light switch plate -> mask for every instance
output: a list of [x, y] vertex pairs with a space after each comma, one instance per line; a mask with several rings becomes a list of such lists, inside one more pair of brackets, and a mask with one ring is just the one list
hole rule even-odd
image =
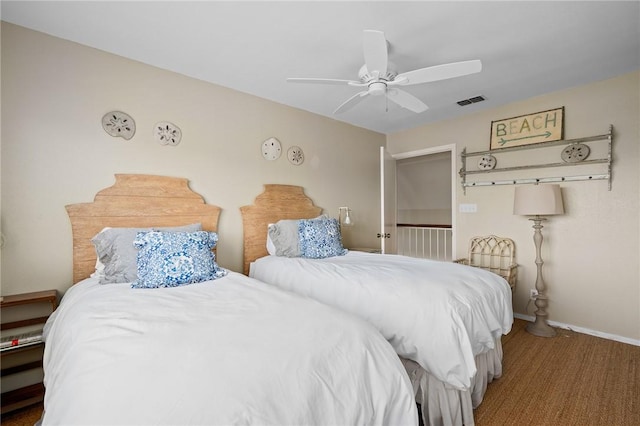
[[459, 204], [459, 212], [462, 213], [473, 213], [477, 212], [477, 204]]

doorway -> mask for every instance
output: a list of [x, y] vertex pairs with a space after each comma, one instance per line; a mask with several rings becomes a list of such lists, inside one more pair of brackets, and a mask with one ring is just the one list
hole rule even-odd
[[392, 155], [396, 163], [396, 213], [397, 231], [396, 246], [398, 254], [447, 261], [451, 261], [455, 252], [456, 194], [456, 153], [455, 144]]

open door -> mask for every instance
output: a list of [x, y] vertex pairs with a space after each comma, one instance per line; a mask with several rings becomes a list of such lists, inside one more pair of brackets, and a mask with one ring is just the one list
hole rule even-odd
[[396, 216], [396, 161], [386, 150], [383, 146], [380, 149], [380, 164], [381, 186], [381, 229], [378, 235], [381, 241], [380, 245], [382, 253], [393, 254], [397, 253]]

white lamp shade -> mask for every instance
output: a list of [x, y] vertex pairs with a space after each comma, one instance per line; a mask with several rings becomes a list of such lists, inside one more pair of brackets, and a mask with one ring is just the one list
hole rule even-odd
[[542, 216], [564, 214], [564, 209], [560, 186], [556, 184], [539, 184], [535, 185], [515, 186], [514, 199], [514, 206], [513, 213], [519, 215], [537, 215]]

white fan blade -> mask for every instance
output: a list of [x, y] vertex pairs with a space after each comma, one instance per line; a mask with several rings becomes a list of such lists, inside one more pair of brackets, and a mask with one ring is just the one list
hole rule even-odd
[[339, 114], [347, 111], [359, 103], [369, 94], [368, 91], [362, 91], [353, 96], [341, 104], [334, 112], [334, 114]]
[[350, 84], [354, 83], [359, 84], [362, 82], [357, 81], [337, 79], [315, 78], [287, 78], [287, 82], [298, 83], [324, 84], [330, 84], [339, 85]]
[[425, 83], [453, 78], [480, 72], [482, 68], [481, 60], [473, 60], [446, 64], [430, 67], [415, 70], [404, 73], [398, 74], [393, 81], [400, 85], [409, 85]]
[[388, 89], [387, 94], [388, 99], [402, 107], [410, 110], [416, 113], [420, 113], [426, 111], [429, 107], [416, 97], [404, 91], [395, 88], [393, 89]]
[[364, 57], [366, 66], [369, 73], [373, 75], [377, 72], [377, 77], [385, 75], [387, 71], [388, 59], [387, 46], [387, 42], [383, 32], [372, 30], [365, 30], [363, 39], [364, 43]]

